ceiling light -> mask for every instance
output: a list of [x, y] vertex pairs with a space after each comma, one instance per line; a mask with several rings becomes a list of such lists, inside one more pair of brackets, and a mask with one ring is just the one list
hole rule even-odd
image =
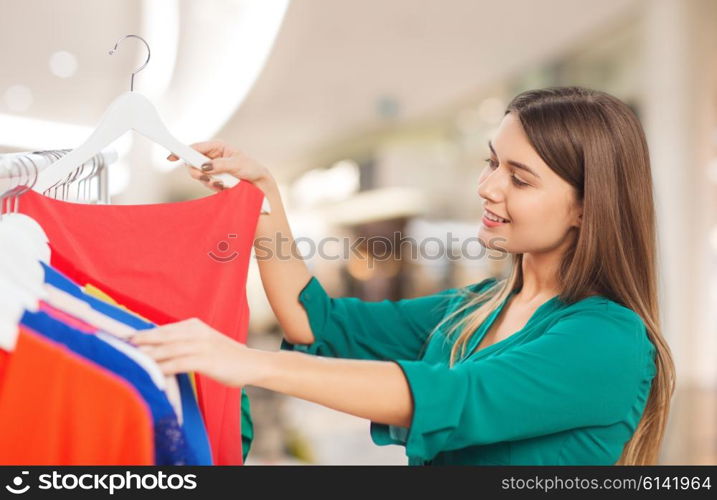
[[57, 51], [51, 55], [49, 62], [50, 70], [52, 74], [60, 78], [70, 78], [76, 73], [78, 66], [78, 62], [75, 55], [66, 51]]
[[[38, 150], [73, 149], [85, 141], [90, 134], [94, 131], [94, 127], [82, 126], [68, 123], [43, 120], [0, 113], [0, 146], [15, 150]], [[132, 134], [126, 134], [112, 143], [112, 148], [116, 150], [121, 158], [130, 150], [132, 140]]]
[[22, 85], [14, 85], [7, 89], [4, 94], [4, 101], [9, 109], [14, 112], [25, 112], [31, 107], [34, 101], [32, 93], [29, 87]]

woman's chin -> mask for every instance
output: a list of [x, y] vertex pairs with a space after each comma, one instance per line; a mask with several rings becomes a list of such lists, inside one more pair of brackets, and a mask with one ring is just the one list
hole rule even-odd
[[482, 246], [488, 250], [494, 250], [500, 252], [508, 252], [510, 251], [506, 248], [507, 244], [507, 240], [505, 237], [497, 236], [493, 234], [490, 234], [490, 231], [485, 231], [482, 229], [477, 233], [477, 238], [481, 246]]

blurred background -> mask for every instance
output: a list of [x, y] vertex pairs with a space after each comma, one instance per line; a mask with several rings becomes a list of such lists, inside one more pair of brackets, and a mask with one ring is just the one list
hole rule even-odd
[[[128, 39], [112, 57], [108, 53], [118, 39], [129, 33], [142, 35], [153, 49], [149, 65], [135, 77], [135, 89], [154, 102], [171, 131], [186, 144], [219, 137], [266, 164], [280, 183], [294, 233], [312, 271], [331, 294], [375, 300], [414, 297], [504, 274], [508, 260], [485, 252], [475, 240], [481, 215], [476, 183], [492, 136], [510, 99], [522, 90], [554, 85], [580, 85], [606, 91], [627, 102], [640, 116], [650, 143], [658, 218], [660, 295], [663, 329], [677, 363], [678, 385], [661, 460], [663, 464], [717, 464], [717, 97], [717, 3], [713, 0], [382, 0], [0, 0], [0, 153], [77, 147], [91, 132], [112, 99], [129, 88], [130, 75], [147, 57], [143, 44]], [[369, 438], [369, 422], [291, 398], [248, 387], [256, 429], [248, 464], [406, 464], [403, 448], [374, 446]], [[209, 195], [184, 169], [164, 160], [167, 153], [140, 136], [128, 134], [114, 144], [120, 159], [108, 169], [112, 204], [175, 202]], [[281, 337], [252, 260], [247, 291], [252, 312], [250, 344], [276, 350]], [[379, 237], [381, 245], [360, 244], [355, 252], [344, 252], [343, 243]], [[311, 244], [330, 237], [320, 255]]]

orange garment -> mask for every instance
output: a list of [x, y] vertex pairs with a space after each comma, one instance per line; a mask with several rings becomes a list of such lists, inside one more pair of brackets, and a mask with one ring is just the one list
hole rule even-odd
[[151, 465], [155, 462], [151, 414], [141, 397], [133, 387], [114, 375], [21, 325], [16, 346], [12, 353], [0, 349], [0, 465]]

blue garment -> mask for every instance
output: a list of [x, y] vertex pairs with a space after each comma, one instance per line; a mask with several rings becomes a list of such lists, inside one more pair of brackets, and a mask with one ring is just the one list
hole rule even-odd
[[189, 450], [173, 409], [166, 396], [154, 383], [144, 368], [129, 357], [95, 336], [81, 332], [42, 311], [36, 312], [26, 311], [21, 319], [21, 324], [49, 339], [68, 348], [75, 353], [122, 378], [137, 390], [149, 407], [154, 424], [155, 464], [160, 465], [186, 465], [189, 460]]
[[[180, 391], [183, 419], [182, 428], [186, 443], [190, 451], [190, 461], [187, 465], [213, 465], [211, 450], [204, 422], [188, 375], [185, 373], [176, 375]], [[84, 301], [97, 311], [137, 330], [143, 330], [155, 328], [155, 324], [146, 321], [120, 308], [84, 293], [78, 285], [58, 271], [42, 262], [45, 273], [45, 282], [56, 288], [60, 289]]]

